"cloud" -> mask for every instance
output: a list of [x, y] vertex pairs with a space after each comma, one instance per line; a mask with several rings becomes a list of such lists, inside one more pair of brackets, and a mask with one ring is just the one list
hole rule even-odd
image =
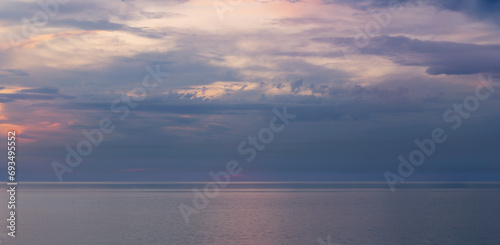
[[[268, 113], [274, 108], [285, 105], [302, 115], [297, 121], [349, 120], [367, 120], [378, 114], [387, 114], [406, 112], [419, 112], [425, 110], [422, 104], [410, 95], [410, 89], [402, 86], [394, 87], [373, 86], [367, 87], [357, 85], [347, 87], [335, 86], [327, 87], [321, 86], [319, 89], [321, 93], [302, 95], [297, 93], [289, 94], [260, 94], [254, 99], [236, 101], [231, 99], [225, 100], [220, 99], [212, 100], [198, 98], [189, 93], [185, 94], [174, 93], [155, 95], [141, 102], [139, 106], [132, 111], [133, 114], [152, 113], [149, 115], [170, 115], [162, 118], [178, 126], [194, 124], [199, 124], [200, 120], [197, 116], [207, 116], [260, 115]], [[110, 102], [80, 101], [69, 102], [50, 106], [67, 110], [77, 110], [110, 112]], [[311, 93], [313, 88], [317, 91], [316, 85], [312, 86], [307, 86], [304, 81], [294, 82], [295, 89], [301, 88], [303, 93]], [[240, 97], [245, 98], [246, 91], [239, 90], [236, 98]], [[110, 97], [109, 101], [114, 101]]]
[[25, 89], [19, 91], [17, 92], [24, 93], [33, 93], [50, 94], [59, 94], [59, 88], [55, 87], [44, 86], [44, 87], [37, 88]]
[[362, 11], [372, 11], [375, 9], [386, 8], [390, 7], [394, 8], [398, 8], [400, 5], [405, 4], [412, 1], [413, 0], [322, 0], [320, 1], [324, 4], [334, 4], [347, 5], [354, 9]]
[[59, 88], [55, 87], [45, 86], [44, 87], [24, 89], [19, 90], [13, 93], [0, 93], [0, 102], [4, 103], [13, 101], [18, 100], [52, 100], [61, 98], [64, 99], [74, 99], [74, 97], [72, 96], [61, 94], [59, 92]]
[[53, 26], [58, 26], [75, 27], [82, 30], [122, 30], [126, 28], [126, 26], [122, 24], [114, 23], [110, 22], [106, 20], [90, 21], [80, 21], [73, 19], [62, 19], [60, 20], [54, 20], [49, 23]]
[[426, 0], [425, 3], [433, 5], [437, 7], [442, 10], [447, 10], [454, 11], [462, 13], [466, 15], [474, 20], [486, 21], [490, 21], [497, 24], [500, 24], [500, 2], [495, 0], [450, 0], [432, 1]]
[[20, 93], [15, 93], [13, 94], [0, 94], [0, 100], [8, 101], [17, 100], [52, 100], [60, 98], [70, 99], [74, 97], [63, 95], [58, 95], [40, 94]]
[[[272, 105], [253, 103], [238, 104], [228, 103], [213, 102], [197, 103], [187, 102], [186, 99], [179, 98], [178, 101], [164, 102], [159, 102], [155, 100], [146, 100], [141, 102], [141, 106], [133, 111], [138, 111], [162, 113], [168, 113], [190, 115], [194, 115], [227, 114], [233, 114], [237, 112], [248, 111], [268, 111], [272, 110]], [[100, 102], [75, 102], [71, 103], [67, 103], [57, 106], [66, 109], [88, 110], [90, 109], [95, 110], [110, 111], [110, 103]], [[186, 101], [183, 103], [179, 102]]]
[[0, 4], [1, 5], [0, 14], [0, 20], [13, 24], [22, 23], [22, 17], [28, 17], [32, 16], [35, 12], [40, 10], [39, 6], [35, 2], [31, 3], [22, 1], [2, 1]]
[[[227, 13], [226, 22], [221, 22], [212, 7], [204, 1], [91, 1], [82, 3], [72, 1], [61, 7], [58, 15], [53, 18], [16, 54], [8, 50], [9, 42], [1, 43], [0, 72], [0, 97], [1, 109], [1, 115], [25, 128], [24, 138], [40, 142], [24, 149], [25, 155], [34, 160], [24, 165], [31, 170], [44, 166], [51, 175], [50, 163], [54, 156], [64, 158], [64, 144], [74, 145], [82, 138], [81, 129], [95, 129], [102, 118], [111, 117], [117, 131], [106, 136], [103, 143], [75, 173], [96, 172], [108, 173], [121, 169], [145, 169], [181, 171], [210, 171], [236, 153], [237, 144], [267, 125], [274, 115], [272, 109], [286, 105], [288, 112], [298, 116], [269, 144], [249, 170], [304, 171], [315, 169], [334, 171], [383, 171], [394, 165], [398, 154], [410, 151], [415, 137], [427, 137], [433, 127], [442, 126], [442, 112], [473, 90], [469, 74], [487, 72], [500, 73], [500, 46], [496, 26], [477, 22], [489, 20], [498, 23], [498, 7], [493, 2], [477, 1], [400, 1], [404, 4], [414, 4], [402, 14], [392, 15], [392, 22], [379, 33], [388, 35], [371, 37], [368, 45], [347, 64], [340, 43], [352, 43], [356, 29], [375, 19], [370, 13], [388, 9], [387, 0], [354, 0], [294, 1], [261, 1], [254, 4], [246, 3]], [[494, 162], [495, 151], [488, 152], [498, 146], [493, 140], [497, 130], [495, 113], [498, 95], [492, 95], [468, 121], [475, 126], [460, 132], [471, 136], [452, 151], [440, 150], [441, 158], [429, 167], [437, 169], [455, 164], [454, 158], [483, 135], [494, 135], [471, 149], [482, 149], [487, 157], [471, 159], [485, 166]], [[111, 103], [140, 84], [148, 73], [144, 67], [157, 66], [169, 75], [157, 89], [148, 92], [147, 98], [139, 103], [124, 121], [117, 118], [122, 114], [111, 111]], [[0, 2], [0, 18], [6, 32], [21, 33], [22, 17], [29, 18], [42, 9], [35, 2]], [[444, 74], [461, 76], [428, 76]]]
[[29, 76], [29, 73], [21, 69], [0, 69], [0, 77], [11, 76]]
[[369, 45], [365, 48], [361, 49], [361, 53], [385, 57], [401, 65], [408, 66], [422, 66], [427, 67], [427, 73], [433, 75], [445, 74], [450, 75], [472, 74], [479, 73], [500, 73], [500, 68], [498, 65], [500, 62], [500, 45], [483, 45], [462, 43], [433, 41], [427, 41], [401, 36], [392, 37], [390, 36], [382, 36], [372, 38]]
[[291, 91], [292, 93], [296, 93], [300, 92], [300, 87], [302, 86], [303, 82], [303, 80], [301, 79], [291, 83]]
[[182, 16], [181, 14], [170, 12], [154, 12], [142, 11], [139, 13], [149, 19], [162, 19], [167, 18], [178, 17]]

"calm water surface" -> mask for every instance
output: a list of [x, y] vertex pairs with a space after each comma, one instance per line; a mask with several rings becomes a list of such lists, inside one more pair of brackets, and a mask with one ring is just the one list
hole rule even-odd
[[[445, 184], [433, 183], [404, 186], [393, 193], [382, 183], [277, 183], [251, 183], [235, 184], [223, 190], [198, 214], [192, 216], [189, 225], [185, 223], [178, 208], [181, 203], [192, 205], [193, 187], [202, 188], [204, 184], [196, 183], [152, 184], [76, 184], [54, 185], [21, 183], [18, 195], [17, 238], [3, 238], [0, 244], [39, 245], [77, 245], [81, 244], [126, 245], [130, 244], [215, 245], [296, 245], [321, 244], [316, 239], [321, 238], [326, 242], [327, 236], [331, 237], [330, 244], [398, 244], [500, 244], [500, 189], [498, 185], [467, 184]], [[7, 196], [3, 192], [0, 197], [2, 205], [1, 219], [6, 220]]]

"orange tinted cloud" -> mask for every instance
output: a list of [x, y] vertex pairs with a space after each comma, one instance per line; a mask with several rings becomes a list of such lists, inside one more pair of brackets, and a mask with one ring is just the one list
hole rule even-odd
[[54, 39], [66, 38], [93, 33], [101, 32], [103, 31], [67, 31], [54, 33], [37, 35], [32, 37], [28, 39], [22, 40], [16, 43], [8, 44], [10, 45], [17, 46], [18, 49], [27, 49], [34, 48], [39, 44], [41, 43], [50, 41]]
[[7, 120], [7, 117], [4, 116], [5, 112], [3, 110], [3, 104], [0, 103], [0, 120]]
[[24, 131], [25, 127], [20, 125], [15, 124], [3, 123], [5, 124], [0, 124], [0, 130], [1, 132], [6, 134], [7, 132], [11, 130], [15, 130], [16, 132], [16, 134], [22, 134]]

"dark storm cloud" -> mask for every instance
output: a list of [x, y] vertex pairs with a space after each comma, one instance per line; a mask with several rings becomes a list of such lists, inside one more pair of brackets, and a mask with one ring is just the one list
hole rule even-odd
[[[389, 36], [372, 37], [368, 46], [359, 50], [363, 54], [375, 55], [385, 57], [401, 65], [410, 66], [423, 66], [428, 67], [427, 73], [433, 75], [445, 74], [454, 75], [481, 73], [500, 73], [500, 45], [481, 45], [451, 42], [427, 41], [400, 36], [393, 37]], [[332, 39], [315, 39], [315, 41], [336, 43], [345, 42], [346, 38], [336, 38]]]
[[[140, 102], [139, 106], [134, 109], [132, 113], [176, 114], [189, 115], [251, 115], [255, 114], [262, 115], [267, 114], [274, 108], [279, 108], [285, 105], [289, 108], [298, 112], [301, 116], [297, 121], [316, 121], [345, 119], [360, 120], [367, 120], [380, 113], [389, 114], [408, 112], [419, 112], [424, 110], [420, 102], [409, 96], [409, 89], [401, 86], [395, 88], [373, 87], [358, 86], [351, 87], [321, 87], [324, 91], [324, 96], [290, 94], [284, 95], [267, 96], [258, 103], [246, 102], [222, 101], [202, 99], [193, 97], [188, 98], [182, 94], [177, 93], [162, 95], [156, 95]], [[111, 102], [88, 102], [80, 101], [54, 105], [58, 108], [68, 110], [103, 111], [111, 111]], [[176, 124], [191, 124], [200, 122], [198, 118], [172, 117], [161, 117]], [[299, 80], [294, 84], [295, 89], [308, 87], [304, 81]]]
[[435, 6], [443, 10], [449, 10], [458, 12], [462, 13], [475, 20], [487, 21], [491, 21], [497, 24], [500, 24], [500, 1], [496, 0], [452, 0], [430, 1], [424, 1], [424, 2]]
[[325, 4], [340, 4], [347, 5], [354, 9], [362, 11], [371, 11], [383, 8], [387, 8], [392, 4], [412, 4], [417, 5], [422, 4], [431, 5], [441, 10], [447, 10], [461, 13], [469, 17], [474, 20], [485, 21], [490, 21], [497, 24], [500, 24], [500, 1], [496, 0], [442, 0], [438, 1], [428, 0], [321, 0]]

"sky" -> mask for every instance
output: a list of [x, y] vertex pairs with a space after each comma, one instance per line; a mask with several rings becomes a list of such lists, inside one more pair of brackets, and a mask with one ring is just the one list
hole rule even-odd
[[[408, 1], [342, 0], [146, 0], [98, 1], [94, 0], [10, 1], [0, 2], [0, 128], [4, 135], [2, 145], [7, 145], [7, 130], [14, 129], [18, 132], [16, 153], [19, 179], [26, 181], [202, 181], [211, 179], [209, 173], [225, 170], [229, 161], [236, 160], [243, 171], [230, 177], [235, 181], [316, 181], [364, 180], [385, 181], [388, 172], [408, 181], [425, 180], [500, 180], [500, 166], [497, 153], [500, 146], [500, 91], [492, 84], [500, 82], [500, 1], [446, 1], [412, 0]], [[408, 159], [415, 150], [422, 149], [414, 142], [432, 138], [435, 129], [440, 129], [447, 141], [437, 144], [422, 162], [409, 166], [414, 170], [402, 171], [399, 156]], [[267, 142], [249, 162], [250, 153], [242, 154], [237, 150], [244, 141], [246, 150], [251, 147], [248, 137], [263, 137]], [[269, 138], [269, 123], [285, 110], [290, 115], [289, 124], [279, 120], [273, 122], [284, 127]], [[88, 151], [84, 142], [90, 142], [84, 133], [99, 130], [103, 138]], [[72, 148], [77, 154], [80, 143], [80, 161], [67, 156]], [[114, 130], [107, 133], [101, 130], [103, 123]], [[457, 113], [457, 106], [468, 110]]]

